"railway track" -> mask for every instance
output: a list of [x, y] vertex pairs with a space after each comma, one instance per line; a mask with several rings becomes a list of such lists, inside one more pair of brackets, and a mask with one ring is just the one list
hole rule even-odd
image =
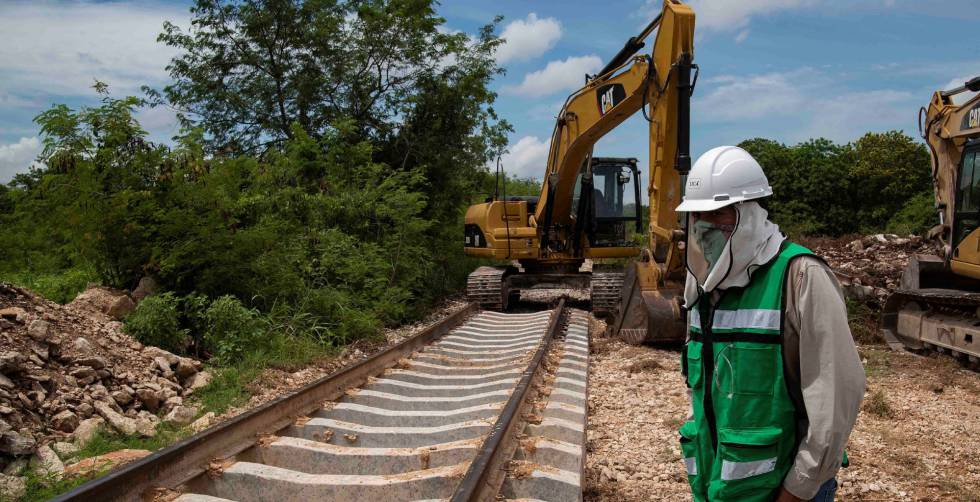
[[79, 487], [56, 500], [160, 500], [184, 502], [330, 500], [490, 500], [501, 499], [580, 500], [585, 455], [588, 355], [588, 313], [564, 307], [564, 300], [554, 309], [536, 313], [504, 314], [467, 308], [393, 347], [287, 395]]

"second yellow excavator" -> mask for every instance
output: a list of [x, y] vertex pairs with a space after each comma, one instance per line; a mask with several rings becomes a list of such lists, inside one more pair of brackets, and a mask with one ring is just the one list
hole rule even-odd
[[883, 334], [890, 344], [900, 342], [913, 349], [933, 349], [975, 364], [980, 363], [980, 94], [960, 104], [953, 102], [954, 96], [980, 91], [980, 75], [953, 89], [935, 92], [928, 106], [921, 108], [919, 118], [920, 132], [931, 152], [935, 200], [939, 223], [930, 233], [942, 242], [941, 255], [914, 254], [902, 276], [900, 289], [890, 296], [883, 309], [882, 320]]
[[[511, 266], [478, 268], [468, 279], [468, 297], [485, 308], [505, 309], [521, 289], [548, 287], [590, 287], [594, 313], [610, 317], [612, 330], [634, 343], [646, 340], [684, 340], [684, 316], [679, 305], [684, 277], [684, 233], [674, 209], [682, 198], [682, 178], [690, 171], [690, 100], [697, 78], [697, 66], [693, 63], [694, 13], [690, 7], [676, 0], [665, 0], [660, 14], [637, 36], [630, 38], [623, 48], [596, 76], [587, 76], [586, 85], [566, 98], [554, 128], [540, 197], [493, 198], [469, 208], [465, 217], [465, 252], [469, 255], [511, 261]], [[638, 172], [635, 159], [592, 157], [596, 142], [637, 112], [642, 112], [649, 125], [649, 207], [648, 248], [641, 249], [627, 240], [626, 226], [632, 222], [642, 232]], [[588, 272], [580, 271], [585, 259], [636, 258], [626, 269], [598, 265]], [[655, 29], [657, 34], [650, 54], [637, 54]], [[625, 188], [631, 180], [635, 188], [632, 203]]]

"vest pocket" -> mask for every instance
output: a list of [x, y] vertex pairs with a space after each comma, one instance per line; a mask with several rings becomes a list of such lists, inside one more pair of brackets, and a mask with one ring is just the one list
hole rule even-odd
[[718, 429], [718, 460], [721, 464], [718, 478], [713, 480], [709, 491], [712, 499], [725, 500], [741, 499], [736, 495], [762, 494], [766, 495], [779, 486], [784, 473], [782, 469], [776, 469], [779, 458], [779, 443], [782, 438], [782, 430], [774, 427], [751, 429]]
[[773, 344], [762, 346], [733, 345], [731, 349], [734, 366], [739, 369], [733, 373], [733, 393], [738, 394], [765, 395], [771, 396], [774, 391], [778, 368], [777, 364], [781, 349], [780, 345]]
[[685, 351], [686, 357], [687, 383], [690, 388], [695, 388], [700, 382], [702, 378], [702, 368], [701, 357], [702, 343], [692, 341], [687, 343]]

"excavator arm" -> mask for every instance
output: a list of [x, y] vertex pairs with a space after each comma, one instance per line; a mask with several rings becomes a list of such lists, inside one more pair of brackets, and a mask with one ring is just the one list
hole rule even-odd
[[[673, 209], [680, 201], [680, 178], [690, 170], [689, 141], [689, 102], [692, 86], [694, 14], [689, 7], [675, 0], [665, 0], [662, 12], [637, 37], [633, 37], [605, 68], [566, 100], [554, 127], [546, 172], [540, 199], [533, 216], [542, 236], [540, 246], [544, 256], [553, 244], [582, 238], [572, 234], [572, 194], [579, 171], [588, 164], [595, 143], [635, 113], [643, 111], [649, 122], [649, 147], [650, 169], [648, 192], [650, 199], [650, 249], [659, 249], [658, 256], [667, 260], [670, 240], [679, 223]], [[652, 54], [635, 56], [644, 45], [642, 41], [657, 29]], [[670, 268], [677, 269], [680, 263], [676, 263]]]

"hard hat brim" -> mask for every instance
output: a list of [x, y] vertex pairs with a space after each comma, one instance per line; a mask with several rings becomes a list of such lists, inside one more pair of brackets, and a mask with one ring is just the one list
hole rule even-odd
[[730, 199], [718, 201], [714, 200], [705, 200], [685, 200], [679, 205], [675, 209], [676, 212], [708, 212], [713, 211], [734, 203], [738, 201]]

